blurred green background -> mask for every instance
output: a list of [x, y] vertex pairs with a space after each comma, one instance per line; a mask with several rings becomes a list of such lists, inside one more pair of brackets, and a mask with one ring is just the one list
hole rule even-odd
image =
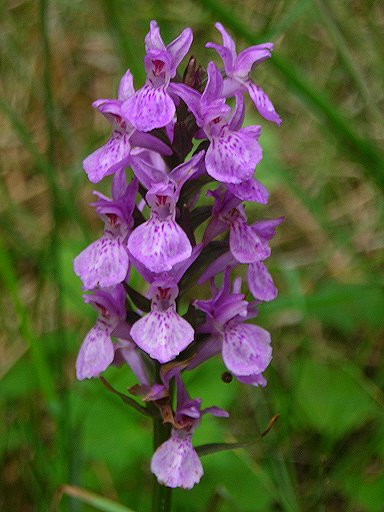
[[[281, 417], [269, 434], [250, 449], [209, 455], [204, 458], [205, 477], [191, 492], [176, 490], [173, 510], [213, 512], [326, 511], [375, 512], [384, 511], [383, 346], [384, 319], [383, 216], [384, 157], [383, 152], [384, 9], [382, 0], [281, 0], [193, 1], [77, 0], [35, 1], [11, 0], [0, 3], [1, 74], [0, 261], [0, 390], [0, 453], [1, 463], [0, 508], [3, 512], [124, 510], [86, 504], [88, 494], [74, 500], [65, 495], [58, 507], [53, 500], [59, 485], [68, 484], [105, 496], [138, 512], [149, 510], [152, 481], [149, 469], [152, 442], [151, 423], [124, 405], [97, 380], [77, 382], [73, 371], [78, 348], [96, 318], [92, 308], [82, 304], [80, 282], [72, 272], [72, 258], [103, 231], [101, 223], [89, 205], [93, 188], [82, 169], [82, 159], [109, 137], [109, 125], [90, 106], [99, 97], [114, 97], [120, 76], [130, 66], [138, 89], [143, 82], [144, 37], [153, 18], [158, 20], [166, 43], [189, 25], [195, 34], [192, 52], [204, 66], [217, 55], [203, 47], [206, 41], [219, 41], [213, 22], [220, 21], [231, 31], [239, 48], [271, 40], [275, 43], [274, 57], [254, 71], [254, 80], [268, 93], [284, 122], [279, 129], [260, 118], [248, 103], [247, 123], [262, 123], [264, 156], [258, 175], [271, 192], [270, 205], [251, 210], [252, 219], [285, 215], [286, 221], [279, 229], [268, 264], [281, 293], [276, 301], [262, 306], [258, 323], [272, 332], [274, 359], [266, 374], [269, 384], [264, 390], [221, 381], [222, 361], [210, 361], [188, 376], [190, 391], [202, 397], [204, 406], [215, 404], [229, 409], [230, 420], [204, 419], [194, 443], [255, 440], [276, 413]], [[104, 374], [121, 392], [136, 382], [129, 370], [110, 369]], [[96, 187], [106, 192], [108, 183]]]

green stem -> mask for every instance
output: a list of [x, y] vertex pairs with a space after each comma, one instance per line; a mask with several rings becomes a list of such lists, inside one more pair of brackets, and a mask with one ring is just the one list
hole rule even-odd
[[[154, 477], [153, 493], [152, 500], [152, 512], [170, 512], [171, 508], [172, 488], [167, 487], [158, 483], [156, 477]], [[162, 443], [168, 439], [170, 434], [170, 424], [164, 424], [161, 417], [153, 417], [153, 430], [154, 450], [156, 450]]]

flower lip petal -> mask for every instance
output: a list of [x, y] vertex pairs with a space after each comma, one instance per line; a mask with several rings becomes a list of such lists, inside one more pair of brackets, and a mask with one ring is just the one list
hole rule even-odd
[[74, 268], [75, 272], [81, 279], [85, 289], [92, 289], [98, 286], [105, 288], [123, 282], [127, 274], [129, 267], [129, 260], [127, 251], [119, 238], [107, 238], [105, 236], [94, 242], [80, 253], [74, 260]]
[[147, 83], [126, 101], [122, 104], [122, 113], [131, 123], [137, 130], [146, 132], [156, 128], [160, 128], [171, 122], [175, 113], [175, 106], [171, 97], [166, 90], [166, 86], [155, 87]]
[[77, 378], [81, 380], [98, 376], [103, 371], [111, 364], [114, 358], [114, 349], [112, 341], [110, 337], [110, 327], [105, 325], [102, 321], [97, 321], [94, 327], [89, 332], [84, 340], [79, 352], [76, 363], [76, 370]]
[[224, 362], [230, 372], [235, 375], [246, 376], [262, 373], [268, 366], [272, 358], [272, 351], [270, 345], [270, 334], [265, 330], [258, 326], [251, 324], [240, 324], [236, 322], [231, 322], [225, 328], [222, 354]]
[[174, 265], [183, 261], [190, 257], [192, 253], [192, 247], [187, 236], [179, 225], [172, 219], [161, 221], [153, 215], [150, 220], [140, 225], [133, 231], [128, 240], [128, 247], [129, 251], [137, 260], [148, 268], [152, 272], [158, 273], [171, 270]]
[[174, 429], [170, 439], [166, 441], [157, 449], [152, 458], [151, 465], [151, 470], [155, 475], [159, 482], [168, 487], [175, 488], [180, 487], [186, 489], [191, 489], [195, 484], [199, 482], [203, 474], [203, 468], [198, 456], [192, 445], [190, 436], [178, 434]]
[[133, 324], [131, 331], [131, 335], [136, 344], [153, 358], [163, 364], [172, 360], [194, 340], [194, 331], [190, 324], [176, 313], [175, 306], [171, 306], [165, 311], [154, 310]]

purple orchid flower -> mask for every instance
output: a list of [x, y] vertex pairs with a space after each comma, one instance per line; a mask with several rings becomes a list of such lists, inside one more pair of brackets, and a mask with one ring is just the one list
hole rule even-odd
[[217, 180], [224, 183], [239, 184], [252, 178], [256, 166], [262, 158], [262, 149], [258, 142], [261, 131], [261, 126], [251, 126], [240, 128], [244, 115], [243, 99], [241, 94], [236, 94], [236, 110], [228, 121], [231, 110], [223, 97], [223, 79], [214, 63], [210, 62], [207, 69], [208, 81], [205, 89], [202, 95], [198, 92], [183, 84], [172, 84], [172, 89], [188, 106], [195, 116], [197, 124], [203, 131], [211, 142], [206, 154], [205, 163], [208, 174]]
[[191, 399], [188, 394], [181, 379], [180, 372], [175, 375], [177, 391], [177, 407], [170, 439], [166, 441], [157, 448], [152, 458], [151, 465], [151, 470], [155, 475], [160, 483], [168, 487], [174, 488], [179, 487], [186, 489], [190, 489], [199, 482], [203, 474], [203, 468], [197, 453], [192, 445], [192, 435], [200, 423], [203, 415], [208, 413], [220, 417], [227, 417], [230, 415], [225, 411], [217, 407], [212, 407], [201, 410], [201, 398]]
[[[259, 244], [264, 248], [263, 251], [258, 251], [258, 260], [252, 262], [248, 264], [247, 279], [248, 287], [254, 298], [260, 301], [272, 301], [277, 297], [278, 291], [274, 284], [273, 279], [262, 261], [268, 252], [265, 247], [268, 247], [268, 243], [274, 236], [276, 231], [276, 227], [283, 222], [284, 217], [275, 218], [256, 222], [250, 228], [256, 236]], [[236, 252], [231, 251], [225, 253], [214, 261], [204, 272], [198, 280], [198, 284], [201, 284], [222, 272], [228, 267], [234, 268], [239, 262], [235, 256]], [[205, 238], [218, 235], [224, 225], [220, 220], [207, 227]]]
[[170, 155], [171, 151], [169, 147], [157, 138], [149, 134], [140, 133], [127, 120], [122, 117], [122, 105], [126, 100], [134, 95], [133, 78], [129, 69], [121, 79], [118, 91], [118, 99], [99, 99], [92, 104], [110, 123], [113, 129], [111, 137], [105, 145], [95, 151], [84, 160], [83, 165], [88, 177], [91, 182], [96, 183], [105, 177], [119, 170], [123, 169], [128, 165], [131, 152], [132, 146], [137, 146], [141, 148], [146, 148], [164, 155]]
[[123, 114], [136, 129], [146, 132], [156, 128], [164, 127], [171, 123], [175, 114], [175, 106], [173, 98], [168, 92], [170, 79], [175, 77], [177, 68], [189, 50], [192, 43], [193, 37], [191, 29], [187, 28], [173, 41], [167, 47], [163, 43], [157, 23], [153, 19], [150, 23], [150, 30], [145, 39], [146, 54], [144, 60], [147, 77], [145, 85], [125, 101], [122, 107]]
[[117, 327], [125, 322], [126, 311], [125, 310], [125, 291], [123, 285], [119, 284], [116, 286], [101, 290], [94, 291], [92, 295], [84, 295], [84, 301], [93, 305], [99, 313], [99, 316], [94, 327], [89, 332], [85, 338], [78, 355], [76, 363], [76, 370], [77, 378], [81, 380], [98, 376], [102, 372], [113, 362], [115, 354], [114, 346], [112, 342], [111, 335]]
[[151, 300], [151, 312], [132, 325], [131, 334], [132, 338], [139, 347], [161, 363], [166, 363], [173, 359], [194, 340], [194, 330], [190, 324], [177, 313], [175, 300], [178, 295], [178, 283], [185, 272], [201, 252], [202, 246], [195, 246], [190, 257], [185, 261], [174, 266], [170, 272], [165, 272], [160, 275], [155, 275], [138, 261], [133, 260], [134, 265], [150, 284], [148, 295]]
[[129, 270], [129, 258], [126, 246], [126, 240], [133, 223], [132, 215], [135, 205], [138, 183], [135, 178], [127, 187], [124, 171], [119, 171], [114, 178], [112, 190], [112, 200], [97, 192], [99, 199], [94, 205], [98, 214], [105, 222], [104, 235], [81, 252], [74, 260], [74, 271], [82, 280], [84, 289], [92, 289], [98, 287], [105, 288], [123, 282]]
[[170, 270], [176, 264], [190, 257], [192, 252], [192, 247], [188, 238], [182, 229], [176, 222], [176, 204], [178, 200], [181, 188], [185, 181], [193, 175], [199, 167], [205, 152], [200, 152], [187, 162], [176, 167], [169, 175], [151, 166], [145, 161], [137, 159], [132, 163], [132, 167], [137, 177], [148, 190], [146, 197], [147, 201], [151, 208], [150, 220], [140, 225], [133, 231], [128, 240], [128, 249], [132, 256], [144, 265], [152, 272], [158, 273]]
[[218, 45], [214, 43], [210, 42], [206, 44], [207, 48], [215, 49], [220, 56], [223, 62], [225, 71], [227, 77], [224, 82], [223, 97], [234, 96], [238, 91], [243, 92], [248, 91], [249, 94], [259, 113], [266, 119], [280, 125], [281, 119], [276, 112], [272, 103], [264, 91], [249, 78], [250, 73], [254, 65], [256, 65], [271, 57], [271, 53], [273, 49], [273, 43], [266, 43], [250, 47], [244, 50], [237, 55], [234, 41], [225, 30], [221, 23], [216, 23], [215, 27], [221, 32], [223, 45]]
[[[268, 366], [272, 358], [272, 352], [270, 344], [270, 336], [268, 332], [260, 327], [253, 324], [244, 323], [244, 321], [257, 315], [254, 305], [250, 304], [244, 300], [244, 295], [240, 293], [241, 279], [235, 280], [233, 291], [230, 294], [230, 266], [224, 272], [223, 284], [219, 290], [213, 287], [213, 298], [208, 300], [197, 300], [193, 303], [197, 308], [205, 312], [207, 316], [206, 322], [201, 326], [200, 331], [212, 334], [213, 338], [206, 343], [212, 343], [214, 346], [195, 357], [200, 364], [202, 355], [206, 358], [221, 350], [224, 363], [230, 372], [240, 379], [246, 380], [255, 385], [265, 382], [259, 376]], [[196, 362], [188, 368], [196, 367]]]
[[214, 206], [212, 210], [212, 218], [204, 234], [203, 242], [206, 244], [219, 234], [224, 231], [229, 227], [229, 244], [231, 253], [238, 262], [243, 263], [251, 263], [266, 259], [270, 254], [270, 250], [267, 243], [247, 224], [247, 219], [244, 208], [241, 204], [240, 200], [222, 186], [219, 186], [216, 190], [207, 192], [207, 194], [213, 196], [215, 200]]

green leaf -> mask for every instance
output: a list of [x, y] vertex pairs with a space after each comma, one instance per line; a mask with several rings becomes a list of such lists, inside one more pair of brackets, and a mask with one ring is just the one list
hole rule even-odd
[[218, 452], [235, 450], [236, 449], [247, 448], [251, 446], [258, 441], [246, 443], [212, 443], [199, 446], [195, 448], [196, 451], [200, 457]]
[[109, 383], [104, 377], [100, 376], [99, 378], [103, 385], [111, 392], [121, 398], [122, 401], [126, 404], [130, 406], [142, 414], [146, 416], [151, 416], [151, 414], [148, 409], [139, 405], [135, 400], [128, 396], [118, 391], [114, 388]]

